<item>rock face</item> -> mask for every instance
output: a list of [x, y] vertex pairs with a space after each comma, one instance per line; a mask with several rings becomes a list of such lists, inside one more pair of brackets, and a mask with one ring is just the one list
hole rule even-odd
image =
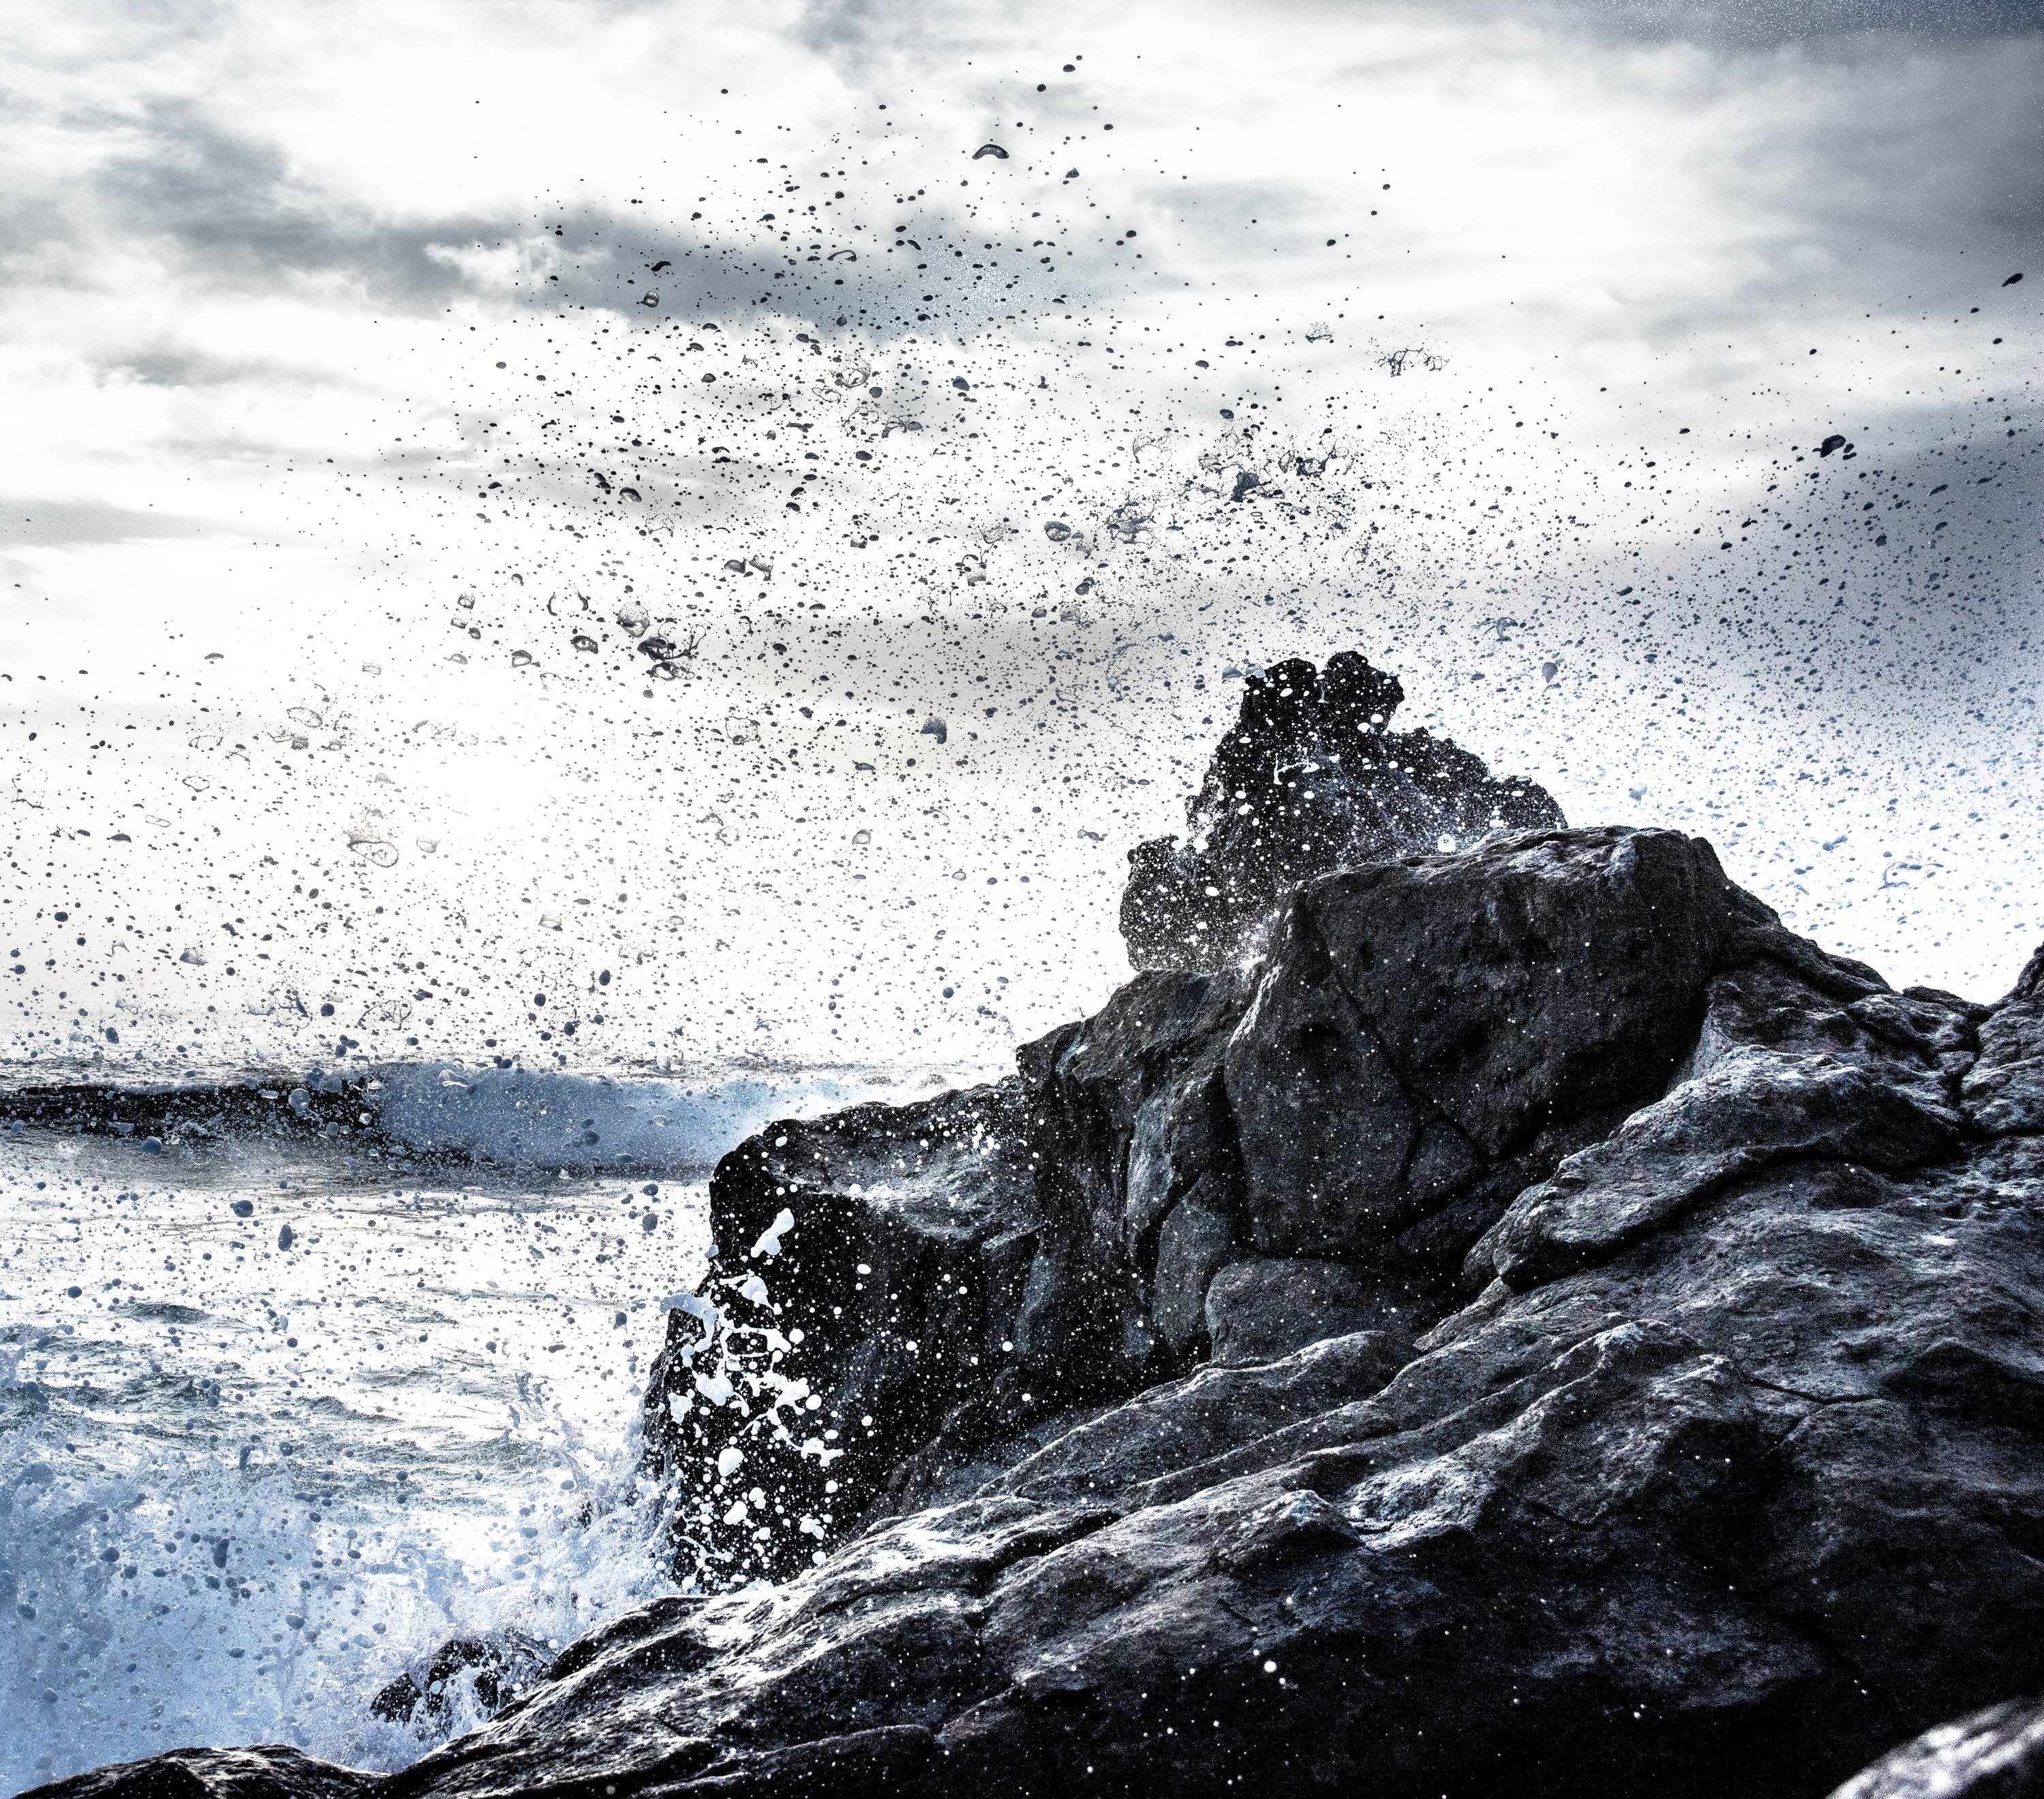
[[908, 1452], [963, 1425], [961, 1414], [989, 1435], [1005, 1421], [993, 1377], [1012, 1360], [1011, 1336], [1035, 1248], [1034, 1184], [1020, 1079], [899, 1107], [870, 1104], [818, 1122], [776, 1123], [722, 1159], [710, 1186], [715, 1277], [673, 1312], [667, 1341], [650, 1371], [644, 1414], [647, 1461], [674, 1494], [677, 1573], [723, 1586], [803, 1567], [869, 1506]]
[[105, 1767], [37, 1790], [67, 1799], [363, 1799], [382, 1783], [376, 1778], [313, 1759], [289, 1746], [270, 1745], [246, 1749], [181, 1749], [141, 1762]]
[[544, 1644], [524, 1632], [508, 1628], [486, 1636], [452, 1638], [444, 1642], [422, 1667], [403, 1672], [379, 1690], [368, 1707], [373, 1716], [398, 1724], [447, 1720], [463, 1698], [484, 1717], [493, 1718], [509, 1707], [521, 1690], [545, 1676], [555, 1658]]
[[[705, 1292], [678, 1304], [647, 1393], [647, 1454], [676, 1493], [676, 1563], [702, 1590], [655, 1602], [571, 1646], [498, 1718], [387, 1782], [395, 1799], [882, 1793], [932, 1799], [1275, 1789], [1590, 1799], [1815, 1799], [1899, 1741], [2044, 1678], [2044, 952], [1996, 1007], [1885, 981], [1796, 936], [1726, 879], [1708, 844], [1668, 831], [1544, 830], [1312, 876], [1281, 893], [1259, 951], [1240, 966], [1145, 969], [1096, 1015], [1028, 1047], [1001, 1085], [770, 1128], [725, 1157], [712, 1188], [717, 1261]], [[82, 1794], [169, 1766], [163, 1760], [67, 1783]], [[2031, 1741], [2008, 1719], [1961, 1730]]]
[[1121, 907], [1121, 930], [1135, 968], [1216, 970], [1231, 965], [1254, 940], [1285, 890], [1312, 876], [1445, 848], [1466, 848], [1500, 834], [1562, 827], [1562, 811], [1541, 788], [1523, 779], [1493, 780], [1481, 760], [1424, 730], [1393, 733], [1388, 723], [1404, 696], [1400, 682], [1351, 651], [1334, 655], [1322, 670], [1296, 659], [1248, 673], [1238, 723], [1217, 748], [1199, 792], [1189, 802], [1186, 840], [1156, 839], [1135, 848]]
[[1708, 988], [1724, 948], [1780, 927], [1727, 882], [1707, 844], [1667, 831], [1545, 833], [1320, 877], [1285, 897], [1261, 961], [1243, 972], [1141, 973], [1096, 1015], [1027, 1048], [1011, 1081], [902, 1109], [870, 1105], [814, 1124], [777, 1123], [724, 1159], [711, 1187], [718, 1278], [677, 1318], [648, 1385], [646, 1438], [656, 1467], [682, 1494], [676, 1572], [727, 1585], [758, 1575], [784, 1578], [879, 1513], [965, 1495], [1079, 1414], [1203, 1360], [1220, 1323], [1230, 1357], [1313, 1340], [1312, 1286], [1341, 1295], [1325, 1321], [1416, 1335], [1453, 1306], [1465, 1256], [1519, 1192], [1662, 1091], [1704, 1026]]

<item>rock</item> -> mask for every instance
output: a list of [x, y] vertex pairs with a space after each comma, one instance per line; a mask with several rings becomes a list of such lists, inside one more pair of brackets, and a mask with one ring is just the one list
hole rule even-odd
[[[1531, 834], [1315, 877], [1284, 897], [1259, 957], [1243, 971], [1141, 972], [1096, 1014], [1027, 1047], [1009, 1082], [904, 1108], [870, 1106], [811, 1124], [778, 1123], [723, 1160], [711, 1189], [717, 1258], [705, 1291], [677, 1309], [647, 1390], [647, 1440], [651, 1471], [681, 1488], [676, 1571], [719, 1586], [789, 1575], [882, 1512], [961, 1497], [1038, 1450], [1043, 1429], [1180, 1372], [1209, 1352], [1208, 1283], [1220, 1268], [1248, 1258], [1343, 1264], [1347, 1321], [1416, 1333], [1451, 1308], [1471, 1246], [1571, 1153], [1618, 1154], [1609, 1133], [1685, 1068], [1712, 1069], [1749, 1036], [1824, 1042], [1836, 1056], [1912, 1084], [1947, 1138], [1953, 1125], [1926, 1034], [1900, 1049], [1838, 1010], [1837, 994], [1886, 995], [1878, 976], [1831, 961], [1727, 881], [1709, 846], [1675, 833], [1609, 829]], [[1577, 1168], [1502, 1238], [1516, 1279], [1614, 1246], [1582, 1233], [1616, 1226], [1599, 1188], [1592, 1227], [1561, 1218]], [[1739, 1147], [1667, 1203], [1685, 1203], [1762, 1156], [1735, 1119], [1712, 1118]], [[1716, 1075], [1690, 1091], [1692, 1106], [1731, 1088]], [[1466, 1265], [1479, 1286], [1493, 1271], [1489, 1248]]]
[[1865, 1068], [1823, 1056], [1789, 1056], [1747, 1048], [1718, 1057], [1707, 1072], [1682, 1084], [1669, 1098], [1633, 1114], [1612, 1137], [1569, 1157], [1549, 1181], [1527, 1188], [1473, 1252], [1517, 1291], [1607, 1258], [1667, 1224], [1696, 1203], [1771, 1164], [1794, 1158], [1827, 1160], [1895, 1171], [1945, 1159], [1958, 1145], [1957, 1114], [1923, 1099], [1913, 1084], [1881, 1081]]
[[1387, 1383], [1411, 1356], [1412, 1339], [1397, 1332], [1364, 1330], [1312, 1341], [1289, 1354], [1245, 1367], [1208, 1366], [1078, 1422], [1005, 1473], [986, 1490], [1010, 1493], [1045, 1502], [1124, 1498], [1149, 1484], [1270, 1436], [1289, 1425], [1369, 1398]]
[[2044, 1793], [2044, 1701], [2016, 1699], [1985, 1709], [1957, 1722], [1938, 1726], [1893, 1751], [1836, 1789], [1831, 1799], [2035, 1799]]
[[36, 1789], [46, 1799], [363, 1799], [382, 1784], [380, 1778], [310, 1757], [287, 1745], [266, 1745], [244, 1749], [183, 1748], [140, 1761], [97, 1769]]
[[494, 1718], [513, 1704], [521, 1693], [544, 1678], [555, 1656], [539, 1640], [513, 1628], [481, 1637], [449, 1639], [441, 1645], [423, 1668], [405, 1671], [386, 1685], [371, 1701], [371, 1713], [386, 1721], [405, 1724], [444, 1724], [451, 1716], [471, 1709], [485, 1719]]
[[1214, 1275], [1204, 1293], [1204, 1316], [1214, 1362], [1227, 1366], [1272, 1361], [1324, 1339], [1400, 1323], [1380, 1289], [1341, 1263], [1308, 1259], [1266, 1258], [1232, 1262]]
[[868, 1105], [820, 1121], [778, 1122], [724, 1157], [711, 1182], [713, 1272], [701, 1296], [683, 1298], [671, 1312], [667, 1341], [650, 1370], [644, 1417], [648, 1468], [674, 1486], [677, 1575], [722, 1586], [786, 1575], [863, 1513], [905, 1453], [935, 1437], [946, 1414], [986, 1395], [1009, 1361], [1034, 1246], [1034, 1203], [1019, 1080], [899, 1107]]
[[1978, 1129], [1996, 1134], [2044, 1131], [2044, 949], [2028, 963], [2008, 999], [1977, 1027], [1978, 1055], [1963, 1079], [1963, 1103]]
[[1270, 1255], [1371, 1254], [1470, 1187], [1488, 1162], [1523, 1149], [1543, 1131], [1576, 1115], [1657, 1097], [1696, 1037], [1706, 981], [1735, 906], [1709, 846], [1673, 833], [1608, 829], [1512, 838], [1466, 855], [1427, 857], [1327, 876], [1293, 893], [1278, 915], [1251, 1007], [1227, 1050], [1226, 1064], [1256, 1249]]
[[[1276, 1780], [1305, 1744], [1324, 1783], [1396, 1792], [1818, 1793], [1966, 1690], [2040, 1672], [2044, 1590], [2023, 1548], [2044, 1520], [2034, 1371], [2044, 1166], [2005, 1161], [1835, 1190], [1799, 1164], [1767, 1168], [1608, 1261], [1517, 1295], [1500, 1285], [1444, 1321], [1416, 1350], [1339, 1338], [1262, 1367], [1204, 1370], [1097, 1414], [966, 1503], [881, 1524], [778, 1592], [701, 1601], [613, 1636], [510, 1717], [436, 1752], [406, 1778], [420, 1793], [503, 1793], [563, 1782], [761, 1791], [797, 1770], [883, 1755], [899, 1789], [921, 1795], [1225, 1789], [1246, 1778]], [[650, 1705], [685, 1736], [647, 1730]]]
[[1197, 1188], [1173, 1206], [1160, 1232], [1154, 1276], [1155, 1294], [1151, 1314], [1166, 1344], [1181, 1353], [1192, 1347], [1205, 1329], [1209, 1283], [1218, 1271], [1231, 1260], [1235, 1249], [1232, 1222], [1226, 1212], [1203, 1204], [1204, 1189]]
[[1443, 848], [1466, 848], [1497, 834], [1562, 826], [1561, 811], [1542, 789], [1525, 780], [1494, 781], [1481, 760], [1423, 730], [1397, 734], [1386, 728], [1404, 694], [1397, 679], [1349, 651], [1331, 657], [1323, 671], [1303, 661], [1285, 662], [1247, 677], [1237, 726], [1218, 746], [1198, 794], [1189, 803], [1187, 840], [1158, 839], [1135, 848], [1121, 907], [1121, 930], [1135, 968], [1220, 970], [1251, 945], [1282, 892], [1315, 875]]

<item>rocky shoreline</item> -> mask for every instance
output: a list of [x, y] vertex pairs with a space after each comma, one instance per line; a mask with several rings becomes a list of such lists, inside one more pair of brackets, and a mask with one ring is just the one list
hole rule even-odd
[[[716, 1262], [702, 1293], [676, 1309], [645, 1397], [647, 1468], [672, 1494], [675, 1569], [696, 1586], [574, 1643], [486, 1725], [390, 1778], [355, 1774], [280, 1749], [182, 1751], [42, 1789], [65, 1795], [510, 1795], [1224, 1793], [1251, 1782], [1393, 1795], [1820, 1795], [1916, 1734], [2044, 1685], [2044, 951], [1996, 1006], [1885, 981], [1790, 933], [1696, 840], [1668, 830], [1567, 830], [1547, 796], [1423, 734], [1388, 731], [1397, 684], [1356, 658], [1280, 665], [1252, 685], [1178, 845], [1139, 849], [1123, 919], [1139, 973], [1099, 1012], [1026, 1047], [999, 1085], [770, 1126], [726, 1156], [711, 1187]], [[2031, 1714], [1954, 1726], [1868, 1770], [1855, 1794], [2027, 1791], [2044, 1758]]]

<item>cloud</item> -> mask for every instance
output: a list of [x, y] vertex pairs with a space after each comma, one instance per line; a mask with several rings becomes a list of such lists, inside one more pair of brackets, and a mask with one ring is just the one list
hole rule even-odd
[[470, 286], [448, 247], [516, 241], [531, 230], [528, 221], [449, 213], [421, 221], [383, 219], [353, 198], [330, 193], [292, 172], [280, 145], [225, 126], [191, 97], [150, 99], [119, 136], [121, 148], [100, 167], [90, 182], [90, 210], [81, 209], [75, 191], [44, 194], [44, 228], [54, 233], [90, 218], [104, 237], [161, 245], [175, 272], [199, 286], [259, 290], [305, 279], [337, 278], [371, 303], [422, 310], [440, 306]]
[[[537, 957], [519, 896], [601, 866], [629, 941], [631, 966], [706, 984], [662, 999], [660, 1041], [713, 1053], [734, 981], [806, 1046], [832, 1048], [859, 978], [892, 957], [874, 1043], [950, 1029], [915, 980], [932, 956], [1043, 976], [1027, 1022], [1050, 1025], [1117, 967], [1111, 900], [1121, 847], [1171, 823], [1230, 701], [1223, 666], [1360, 644], [1404, 670], [1416, 715], [1566, 793], [1572, 816], [1639, 817], [1633, 787], [1675, 795], [1657, 819], [1712, 832], [1772, 895], [1837, 907], [1832, 937], [1886, 961], [1915, 930], [1858, 886], [1786, 861], [1815, 819], [1885, 850], [1978, 813], [2030, 857], [2037, 830], [1982, 800], [1992, 781], [2030, 780], [2031, 653], [2008, 646], [2037, 533], [2011, 482], [1938, 495], [1950, 523], [1880, 545], [1846, 493], [1876, 470], [1928, 496], [1942, 451], [2033, 422], [1984, 412], [2034, 362], [2038, 239], [2039, 41], [2023, 8], [1462, 4], [1084, 6], [926, 0], [551, 9], [483, 0], [340, 0], [324, 9], [103, 7], [79, 35], [52, 0], [10, 19], [0, 151], [0, 371], [13, 413], [0, 489], [68, 503], [17, 502], [10, 581], [168, 663], [204, 643], [229, 660], [182, 669], [195, 701], [281, 729], [280, 703], [340, 694], [362, 734], [315, 771], [224, 761], [157, 812], [227, 829], [247, 865], [345, 855], [334, 834], [359, 804], [451, 807], [411, 833], [444, 842], [364, 900], [410, 922], [461, 915]], [[701, 650], [664, 681], [615, 623], [627, 595]], [[856, 885], [824, 854], [855, 810], [899, 863]], [[446, 718], [527, 772], [440, 771]], [[1794, 454], [1835, 428], [1860, 445], [1799, 497]], [[1315, 482], [1282, 473], [1283, 451], [1335, 444], [1339, 471]], [[51, 718], [111, 701], [52, 666]], [[342, 947], [298, 934], [292, 976], [314, 987]], [[1977, 948], [1894, 965], [1969, 987]], [[1446, 363], [1391, 377], [1383, 352], [1416, 343]], [[1132, 541], [1106, 524], [1129, 501], [1155, 517]], [[951, 719], [944, 757], [918, 731], [929, 711]], [[743, 945], [736, 973], [701, 947]]]
[[233, 528], [217, 520], [94, 501], [10, 498], [0, 495], [0, 547], [106, 545], [225, 535]]
[[1546, 10], [1573, 29], [1600, 36], [1750, 48], [1876, 33], [1933, 40], [2005, 38], [2044, 30], [2044, 7], [2035, 0], [1559, 0]]

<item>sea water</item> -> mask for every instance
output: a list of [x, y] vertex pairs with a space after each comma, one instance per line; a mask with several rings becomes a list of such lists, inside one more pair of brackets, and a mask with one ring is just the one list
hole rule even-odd
[[481, 1717], [468, 1694], [414, 1724], [373, 1717], [373, 1696], [448, 1638], [512, 1628], [555, 1645], [673, 1584], [663, 1553], [660, 1496], [637, 1485], [637, 1417], [645, 1370], [665, 1331], [664, 1304], [699, 1286], [707, 1266], [706, 1168], [719, 1150], [774, 1113], [821, 1110], [859, 1092], [851, 1076], [728, 1084], [689, 1107], [655, 1086], [439, 1070], [386, 1071], [368, 1103], [389, 1108], [391, 1136], [89, 1131], [0, 1114], [0, 1793], [182, 1744], [283, 1742], [360, 1767], [394, 1769]]

